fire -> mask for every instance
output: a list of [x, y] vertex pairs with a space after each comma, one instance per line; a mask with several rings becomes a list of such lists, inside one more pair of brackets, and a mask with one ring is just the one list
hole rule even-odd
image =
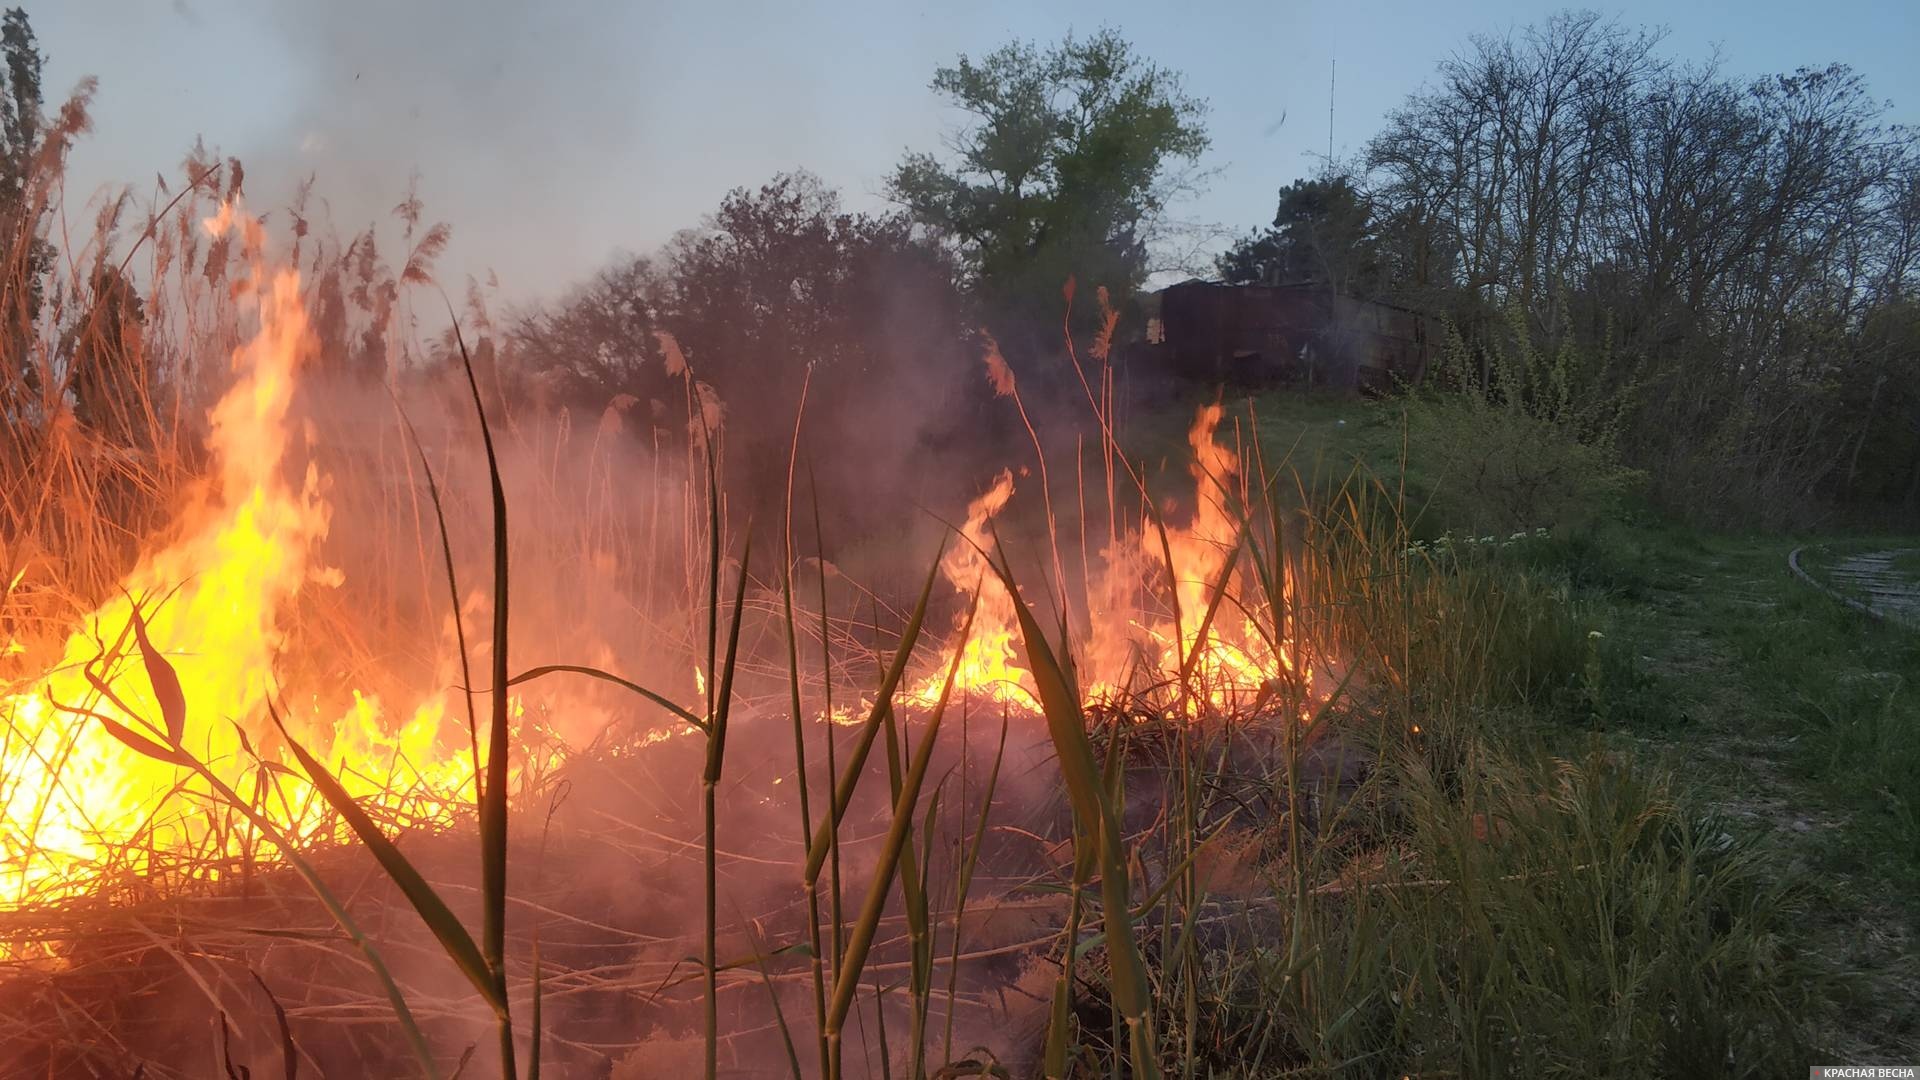
[[[988, 522], [1006, 506], [1014, 491], [1012, 472], [1002, 469], [989, 490], [970, 502], [959, 540], [942, 559], [941, 574], [961, 592], [980, 591], [971, 629], [964, 643], [954, 679], [955, 693], [966, 693], [1035, 711], [1038, 707], [1037, 691], [1031, 673], [1015, 661], [1015, 642], [1019, 632], [1013, 599], [984, 556], [993, 541], [987, 532]], [[930, 707], [938, 702], [952, 658], [951, 649], [934, 670], [908, 694], [915, 703]]]
[[[1240, 599], [1248, 576], [1240, 567], [1228, 575], [1228, 559], [1241, 540], [1233, 511], [1234, 485], [1242, 467], [1238, 455], [1215, 439], [1224, 411], [1215, 404], [1200, 408], [1188, 433], [1196, 498], [1193, 518], [1186, 527], [1166, 526], [1164, 547], [1160, 530], [1143, 528], [1126, 545], [1103, 552], [1105, 565], [1087, 587], [1097, 612], [1084, 659], [1090, 676], [1084, 691], [1090, 702], [1118, 700], [1143, 672], [1159, 683], [1180, 683], [1196, 692], [1184, 700], [1161, 688], [1160, 703], [1187, 717], [1253, 704], [1277, 676], [1296, 673], [1291, 647], [1283, 638], [1276, 647], [1253, 619], [1260, 605]], [[943, 559], [942, 575], [962, 594], [980, 591], [972, 631], [960, 652], [955, 689], [1030, 710], [1039, 709], [1032, 675], [1016, 658], [1019, 632], [1012, 599], [981, 553], [992, 545], [987, 524], [1006, 507], [1013, 493], [1013, 474], [1003, 469], [989, 489], [970, 503], [960, 539]], [[909, 697], [927, 707], [936, 702], [955, 650], [950, 646]], [[1171, 611], [1158, 618], [1137, 615], [1137, 599], [1149, 578], [1171, 600]], [[1218, 589], [1227, 590], [1226, 602], [1211, 604]]]
[[1252, 619], [1253, 604], [1223, 602], [1216, 607], [1211, 621], [1206, 617], [1216, 589], [1225, 588], [1234, 597], [1245, 575], [1235, 574], [1223, 579], [1229, 556], [1242, 539], [1230, 508], [1235, 497], [1230, 482], [1240, 475], [1240, 457], [1215, 439], [1224, 410], [1218, 403], [1200, 407], [1187, 438], [1193, 453], [1190, 470], [1195, 480], [1196, 507], [1192, 523], [1185, 529], [1168, 528], [1164, 549], [1157, 535], [1142, 534], [1140, 539], [1146, 558], [1161, 565], [1174, 584], [1176, 626], [1157, 627], [1149, 633], [1160, 648], [1160, 670], [1175, 673], [1191, 662], [1191, 681], [1216, 710], [1250, 702], [1270, 680], [1295, 668], [1286, 641], [1273, 648]]
[[[266, 713], [277, 654], [285, 642], [284, 614], [305, 587], [339, 579], [312, 558], [330, 523], [320, 477], [311, 467], [297, 489], [282, 475], [289, 438], [287, 418], [300, 365], [316, 350], [295, 270], [266, 266], [260, 224], [229, 205], [205, 224], [210, 233], [238, 232], [250, 257], [259, 331], [231, 357], [237, 381], [212, 410], [209, 441], [214, 470], [175, 525], [172, 541], [141, 558], [115, 596], [83, 619], [45, 674], [0, 695], [0, 908], [76, 895], [102, 873], [145, 873], [156, 851], [232, 856], [258, 843], [247, 828], [225, 828], [223, 815], [206, 812], [214, 795], [186, 769], [134, 751], [80, 708], [162, 740], [162, 711], [129, 634], [138, 604], [150, 640], [177, 672], [187, 708], [180, 744], [236, 791], [250, 793], [285, 832], [304, 835], [321, 820], [323, 804], [287, 775], [271, 776], [255, 764], [247, 745], [272, 762], [281, 748]], [[468, 783], [472, 760], [440, 739], [444, 705], [436, 699], [399, 712], [407, 722], [394, 726], [376, 698], [355, 692], [345, 715], [326, 715], [316, 703], [286, 716], [291, 732], [325, 760], [353, 794], [387, 798], [389, 815], [403, 822], [438, 818], [448, 809], [444, 799]]]
[[[228, 860], [258, 850], [263, 840], [242, 818], [221, 811], [219, 793], [191, 768], [142, 753], [112, 729], [181, 749], [264, 814], [277, 831], [303, 842], [335, 838], [339, 827], [302, 779], [267, 711], [280, 707], [290, 734], [324, 761], [349, 791], [397, 826], [446, 821], [471, 798], [474, 760], [462, 722], [449, 726], [442, 694], [397, 703], [354, 689], [346, 706], [286, 701], [274, 677], [296, 603], [306, 589], [339, 587], [343, 576], [316, 558], [331, 523], [324, 479], [311, 464], [297, 485], [287, 477], [291, 406], [300, 369], [316, 350], [296, 271], [267, 264], [260, 224], [230, 205], [205, 223], [210, 232], [238, 232], [251, 262], [246, 299], [257, 310], [258, 332], [232, 354], [235, 382], [211, 412], [208, 442], [213, 467], [162, 544], [142, 557], [112, 597], [74, 626], [58, 655], [37, 677], [0, 688], [0, 909], [67, 899], [93, 891], [106, 878], [127, 881], [188, 862], [203, 879], [217, 879]], [[1223, 411], [1217, 404], [1200, 409], [1189, 433], [1197, 501], [1186, 526], [1139, 530], [1102, 551], [1104, 568], [1084, 585], [1095, 616], [1082, 652], [1090, 701], [1144, 692], [1172, 714], [1195, 718], [1252, 702], [1277, 675], [1295, 670], [1292, 654], [1252, 621], [1263, 605], [1239, 600], [1251, 574], [1227, 563], [1241, 539], [1232, 501], [1241, 461], [1215, 439]], [[1015, 601], [988, 562], [992, 522], [1014, 496], [1015, 474], [1004, 470], [969, 506], [961, 534], [940, 567], [956, 591], [978, 595], [970, 634], [904, 695], [924, 707], [936, 702], [957, 648], [957, 689], [1028, 713], [1038, 709], [1034, 677], [1023, 665]], [[175, 733], [136, 646], [141, 632], [177, 673], [187, 714]], [[655, 733], [641, 745], [697, 731], [678, 725]], [[692, 686], [704, 698], [710, 673], [694, 665]], [[1236, 599], [1212, 604], [1222, 586]], [[856, 722], [844, 708], [831, 721]]]

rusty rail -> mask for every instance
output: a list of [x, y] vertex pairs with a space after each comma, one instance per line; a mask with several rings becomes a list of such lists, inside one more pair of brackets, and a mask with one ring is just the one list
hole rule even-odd
[[[1791, 572], [1803, 582], [1854, 610], [1882, 622], [1911, 627], [1918, 625], [1914, 616], [1897, 611], [1884, 610], [1870, 602], [1847, 594], [1815, 578], [1801, 566], [1800, 557], [1807, 547], [1803, 545], [1793, 549], [1789, 554], [1787, 562]], [[1913, 592], [1920, 596], [1920, 588], [1914, 588]]]

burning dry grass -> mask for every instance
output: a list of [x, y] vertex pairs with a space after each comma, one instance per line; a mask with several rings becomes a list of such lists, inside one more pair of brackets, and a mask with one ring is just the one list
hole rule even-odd
[[[203, 240], [161, 215], [152, 224], [153, 282], [199, 280], [217, 290], [153, 296], [133, 385], [175, 394], [134, 440], [77, 413], [73, 352], [42, 351], [38, 400], [10, 399], [6, 422], [33, 437], [8, 463], [6, 632], [20, 642], [5, 703], [1, 1071], [49, 1075], [203, 1076], [212, 1068], [442, 1076], [475, 1055], [506, 1075], [827, 1074], [908, 1075], [1414, 1071], [1484, 1073], [1634, 1057], [1645, 1045], [1708, 1071], [1794, 1029], [1793, 963], [1773, 936], [1775, 896], [1674, 805], [1663, 783], [1600, 757], [1543, 774], [1480, 725], [1508, 664], [1499, 590], [1410, 551], [1396, 493], [1360, 472], [1307, 483], [1297, 462], [1265, 458], [1254, 418], [1206, 404], [1191, 427], [1190, 497], [1163, 506], [1123, 450], [1104, 347], [1075, 364], [1099, 446], [1066, 505], [1041, 440], [974, 499], [905, 611], [829, 572], [823, 522], [787, 497], [779, 556], [756, 555], [728, 508], [719, 402], [682, 357], [688, 419], [634, 458], [611, 411], [580, 453], [566, 426], [513, 407], [459, 346], [473, 426], [397, 379], [412, 425], [374, 423], [361, 467], [329, 471], [324, 398], [303, 406], [317, 434], [295, 439], [296, 380], [313, 346], [301, 287], [229, 201], [214, 223], [242, 225], [240, 249], [192, 259]], [[188, 359], [218, 346], [236, 359], [201, 453]], [[1037, 541], [1002, 543], [1024, 464], [1038, 473]], [[125, 514], [81, 461], [132, 462]], [[1024, 416], [1014, 370], [1000, 357], [992, 376]], [[340, 412], [379, 413], [343, 392]]]

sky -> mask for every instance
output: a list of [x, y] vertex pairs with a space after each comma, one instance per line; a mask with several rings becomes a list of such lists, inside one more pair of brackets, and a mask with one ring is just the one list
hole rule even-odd
[[[885, 176], [908, 150], [937, 150], [962, 119], [927, 87], [934, 68], [1017, 39], [1045, 43], [1110, 26], [1208, 103], [1207, 188], [1172, 212], [1224, 239], [1270, 221], [1279, 186], [1318, 171], [1329, 147], [1329, 77], [1336, 71], [1330, 132], [1336, 158], [1358, 153], [1386, 115], [1474, 33], [1511, 33], [1565, 6], [1486, 0], [1451, 3], [1123, 0], [1059, 3], [970, 0], [939, 5], [863, 0], [841, 3], [621, 3], [610, 0], [254, 0], [23, 0], [46, 57], [45, 96], [57, 101], [84, 76], [97, 76], [93, 131], [72, 154], [67, 196], [70, 205], [129, 182], [145, 196], [158, 172], [173, 178], [194, 140], [245, 163], [253, 204], [277, 205], [308, 174], [342, 233], [387, 215], [414, 179], [429, 216], [454, 228], [440, 279], [457, 293], [461, 277], [495, 278], [502, 297], [525, 301], [555, 296], [620, 254], [650, 251], [712, 210], [725, 192], [800, 167], [822, 176], [855, 209], [883, 208]], [[1666, 28], [1665, 55], [1693, 60], [1719, 53], [1725, 71], [1747, 77], [1842, 61], [1862, 73], [1895, 122], [1920, 123], [1920, 4], [1912, 0], [1756, 0], [1736, 5], [1636, 2], [1594, 8], [1626, 25]]]

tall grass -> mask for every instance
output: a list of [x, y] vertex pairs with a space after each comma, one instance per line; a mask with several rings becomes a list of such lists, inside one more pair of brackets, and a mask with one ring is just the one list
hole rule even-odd
[[[1046, 1075], [1263, 1075], [1282, 1072], [1504, 1075], [1598, 1063], [1607, 1075], [1736, 1075], [1807, 1039], [1799, 1017], [1817, 1012], [1820, 984], [1781, 933], [1793, 897], [1768, 882], [1751, 852], [1681, 804], [1667, 779], [1602, 754], [1561, 762], [1498, 726], [1498, 718], [1584, 666], [1584, 653], [1539, 642], [1585, 631], [1578, 611], [1533, 608], [1488, 578], [1493, 568], [1436, 564], [1411, 548], [1390, 488], [1363, 474], [1294, 485], [1295, 503], [1281, 502], [1278, 463], [1249, 482], [1237, 567], [1257, 591], [1229, 600], [1224, 572], [1203, 611], [1182, 615], [1205, 623], [1229, 603], [1253, 606], [1273, 634], [1300, 642], [1323, 679], [1276, 679], [1259, 724], [1198, 727], [1150, 713], [1104, 728], [1084, 714], [1066, 626], [1049, 632], [1023, 598], [1016, 609], [1071, 816], [1072, 855], [1051, 1020], [1037, 1058]], [[960, 917], [993, 807], [981, 805], [945, 918], [934, 906], [934, 837], [944, 819], [930, 768], [950, 701], [944, 693], [907, 748], [894, 700], [919, 645], [935, 577], [931, 570], [850, 745], [836, 748], [829, 793], [796, 868], [802, 889], [818, 891], [877, 741], [889, 755], [886, 827], [856, 909], [829, 934], [802, 926], [826, 1075], [846, 1073], [848, 1025], [870, 982], [865, 973], [889, 918], [906, 920], [906, 1026], [894, 1030], [885, 1006], [872, 1015], [904, 1076], [929, 1076], [937, 934], [948, 933], [948, 1000], [962, 950]], [[567, 671], [627, 685], [707, 737], [702, 952], [705, 1069], [719, 1073], [720, 901], [715, 838], [729, 714], [735, 704], [750, 557], [743, 550], [727, 600], [717, 526], [707, 564], [710, 694], [703, 717], [599, 668], [557, 664], [509, 677], [496, 656], [496, 687]], [[301, 765], [409, 900], [500, 1023], [502, 1075], [515, 1068], [503, 962], [465, 932], [447, 904], [310, 754], [294, 746]], [[1260, 888], [1223, 882], [1205, 865], [1235, 837], [1259, 854], [1246, 868]], [[395, 986], [392, 1007], [426, 1073], [441, 1068]], [[150, 733], [126, 732], [158, 753], [183, 754], [173, 722], [163, 716]], [[774, 965], [783, 947], [756, 937], [752, 961], [779, 1007]], [[1205, 697], [1191, 663], [1172, 673], [1176, 701]], [[483, 910], [505, 911], [505, 873], [484, 878]], [[339, 903], [328, 903], [377, 971], [382, 961]], [[490, 738], [481, 797], [504, 795]], [[996, 551], [992, 571], [1021, 599], [1011, 559]], [[798, 714], [798, 651], [788, 645], [789, 708]], [[1143, 790], [1163, 800], [1148, 826], [1135, 824]], [[1542, 623], [1516, 635], [1498, 625], [1517, 611]], [[800, 617], [782, 603], [787, 641], [798, 641]], [[1544, 674], [1515, 679], [1525, 656]], [[148, 659], [159, 687], [165, 658]]]
[[[974, 898], [1012, 811], [1068, 852], [1025, 884], [1064, 901], [1036, 951], [1051, 961], [1045, 1023], [1025, 1052], [1044, 1076], [1385, 1075], [1757, 1075], [1809, 1046], [1823, 985], [1786, 933], [1796, 903], [1727, 826], [1688, 807], [1671, 779], [1601, 751], [1556, 757], [1513, 720], [1617, 718], [1624, 680], [1601, 620], [1549, 572], [1417, 549], [1399, 481], [1268, 454], [1256, 415], [1243, 416], [1250, 467], [1228, 487], [1236, 538], [1198, 610], [1182, 610], [1165, 518], [1115, 419], [1113, 374], [1102, 346], [1090, 375], [1072, 354], [1099, 439], [1100, 474], [1079, 484], [1079, 539], [1067, 535], [1048, 472], [1040, 578], [995, 538], [987, 565], [1011, 596], [1041, 715], [1007, 718], [982, 789], [935, 769], [977, 703], [955, 697], [955, 667], [931, 710], [908, 710], [899, 690], [925, 661], [938, 558], [887, 646], [856, 656], [830, 618], [824, 533], [816, 505], [817, 610], [797, 601], [790, 490], [776, 602], [755, 600], [749, 528], [730, 536], [715, 432], [688, 444], [685, 616], [670, 651], [700, 658], [707, 691], [698, 706], [601, 664], [556, 662], [512, 672], [508, 610], [561, 585], [509, 573], [508, 503], [499, 446], [516, 434], [455, 337], [487, 464], [490, 620], [484, 676], [473, 678], [445, 492], [417, 435], [410, 436], [431, 504], [468, 708], [479, 875], [477, 936], [417, 861], [402, 853], [378, 805], [354, 800], [317, 754], [280, 729], [295, 765], [418, 917], [493, 1024], [500, 1076], [538, 1075], [550, 1032], [542, 957], [524, 989], [509, 984], [508, 911], [529, 876], [509, 861], [516, 740], [507, 689], [566, 674], [631, 693], [630, 703], [701, 738], [697, 972], [700, 1069], [723, 1071], [722, 998], [741, 971], [767, 996], [792, 1075], [857, 1073], [855, 1043], [910, 1080], [961, 1075], [954, 1028], [970, 954], [964, 916], [1004, 897]], [[1240, 617], [1295, 656], [1244, 710], [1189, 723], [1210, 692], [1196, 652], [1139, 679], [1144, 691], [1090, 712], [1078, 676], [1086, 614], [1070, 599], [1067, 552], [1104, 513], [1111, 545], [1130, 516], [1161, 549], [1169, 577], [1143, 587], [1170, 608], [1177, 634]], [[805, 912], [768, 934], [743, 913], [751, 955], [728, 961], [722, 865], [730, 732], [763, 703], [748, 685], [783, 682], [801, 834], [782, 873]], [[376, 978], [414, 1071], [443, 1077], [462, 1060], [424, 1027], [387, 960], [314, 860], [311, 838], [289, 835], [189, 749], [188, 709], [135, 617], [100, 669], [139, 658], [162, 710], [137, 731], [79, 703], [66, 703], [128, 745], [195, 775], [301, 876]], [[108, 585], [145, 518], [104, 514], [109, 471], [45, 421], [55, 398], [0, 413], [35, 432], [8, 463], [8, 543], [72, 553], [73, 565], [7, 580], [63, 582], [79, 597]], [[165, 506], [192, 473], [186, 368], [139, 375], [138, 413], [155, 421], [123, 473], [134, 507]], [[1015, 806], [1000, 792], [1008, 729], [1043, 724], [1061, 805]], [[213, 280], [190, 235], [155, 227], [156, 281]], [[182, 358], [235, 331], [226, 309], [207, 298], [165, 305], [205, 319], [180, 344]], [[814, 1053], [802, 1061], [781, 987], [804, 983]], [[881, 805], [877, 836], [843, 836], [858, 797]], [[1887, 749], [1888, 736], [1852, 715], [1836, 736]], [[0, 616], [44, 618], [43, 597], [6, 596]], [[764, 622], [784, 656], [770, 663], [752, 645]], [[809, 775], [809, 735], [818, 730], [825, 773]], [[823, 670], [802, 676], [803, 643], [812, 637]], [[47, 352], [42, 395], [69, 370]], [[859, 721], [836, 736], [835, 694]], [[531, 1025], [515, 1031], [514, 993], [526, 995]], [[263, 777], [287, 768], [261, 749], [254, 764]], [[484, 731], [472, 694], [489, 694]], [[871, 666], [871, 693], [849, 690]], [[153, 385], [180, 395], [162, 409]]]
[[1416, 759], [1395, 758], [1389, 771], [1399, 799], [1381, 811], [1399, 822], [1401, 841], [1384, 857], [1357, 863], [1297, 895], [1295, 932], [1275, 942], [1249, 936], [1217, 958], [1219, 1006], [1204, 1032], [1215, 1063], [1241, 1062], [1250, 1076], [1304, 1066], [1318, 1074], [1703, 1076], [1772, 1075], [1812, 1053], [1801, 1018], [1826, 996], [1818, 963], [1795, 955], [1786, 932], [1793, 904], [1751, 848], [1679, 807], [1670, 779], [1597, 755], [1570, 762], [1484, 747], [1473, 758], [1474, 769], [1446, 778]]

